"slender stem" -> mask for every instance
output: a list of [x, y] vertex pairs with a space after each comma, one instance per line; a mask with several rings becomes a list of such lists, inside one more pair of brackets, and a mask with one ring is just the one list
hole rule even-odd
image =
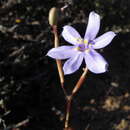
[[69, 122], [70, 114], [71, 110], [72, 100], [74, 96], [80, 88], [84, 82], [86, 78], [86, 75], [88, 71], [87, 67], [86, 69], [85, 67], [84, 71], [80, 77], [77, 83], [76, 84], [76, 85], [72, 91], [72, 94], [71, 95], [67, 97], [67, 102], [66, 113], [65, 126], [65, 130], [67, 130], [69, 127]]
[[64, 84], [61, 84], [62, 89], [66, 99], [67, 101], [67, 97], [68, 95], [64, 87]]
[[[62, 67], [62, 64], [61, 60], [56, 60], [58, 70], [60, 79], [61, 86], [63, 90], [65, 96], [67, 99], [67, 95], [66, 91], [64, 87], [64, 75]], [[55, 24], [53, 27], [52, 25], [54, 36], [54, 44], [55, 48], [59, 46], [59, 39], [57, 30], [57, 26]]]
[[61, 60], [56, 60], [56, 62], [59, 74], [61, 86], [64, 86], [64, 76], [62, 68], [62, 64]]
[[88, 71], [87, 67], [86, 69], [85, 67], [84, 71], [76, 84], [76, 85], [72, 91], [72, 95], [75, 95], [76, 93], [80, 88], [84, 82], [86, 78], [86, 75]]
[[71, 95], [72, 96], [68, 96], [67, 101], [66, 115], [65, 124], [65, 130], [67, 130], [68, 127], [69, 129], [69, 121], [71, 108], [72, 100], [73, 96]]
[[52, 26], [52, 27], [54, 35], [54, 44], [55, 48], [59, 46], [59, 39], [57, 30], [57, 26], [55, 25]]
[[[88, 70], [89, 69], [85, 68], [83, 73], [79, 79], [76, 85], [72, 91], [72, 94], [69, 96], [67, 96], [67, 93], [64, 87], [64, 75], [62, 67], [62, 63], [61, 60], [56, 60], [58, 70], [60, 79], [61, 86], [65, 95], [67, 103], [66, 111], [65, 126], [65, 130], [67, 130], [69, 127], [70, 114], [72, 102], [73, 96], [75, 95], [82, 85], [86, 78], [86, 75]], [[57, 26], [51, 26], [53, 27], [54, 39], [54, 44], [55, 48], [59, 46], [59, 39], [57, 31]]]

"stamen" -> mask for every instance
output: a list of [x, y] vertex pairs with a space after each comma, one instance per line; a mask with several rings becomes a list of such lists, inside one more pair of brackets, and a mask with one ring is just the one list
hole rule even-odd
[[88, 44], [88, 40], [84, 40], [84, 44]]

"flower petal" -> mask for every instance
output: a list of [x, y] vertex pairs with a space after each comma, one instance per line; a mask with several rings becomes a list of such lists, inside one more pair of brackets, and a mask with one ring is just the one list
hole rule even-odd
[[79, 33], [72, 27], [67, 25], [68, 26], [64, 26], [63, 29], [62, 35], [65, 40], [70, 43], [74, 45], [78, 44], [77, 43], [77, 39], [81, 39], [81, 37]]
[[85, 33], [84, 39], [89, 40], [93, 40], [96, 36], [99, 30], [100, 26], [100, 16], [96, 13], [93, 11], [94, 12], [90, 12], [88, 21], [88, 25]]
[[55, 48], [54, 48], [50, 50], [47, 54], [47, 56], [51, 57], [55, 59], [66, 59], [71, 57], [75, 54], [75, 50], [74, 49], [73, 50], [74, 46], [63, 46]]
[[108, 45], [108, 43], [109, 45], [112, 40], [116, 35], [114, 32], [110, 31], [108, 32], [107, 32], [102, 35], [94, 40], [93, 40], [95, 44], [92, 45], [94, 49], [99, 49], [104, 47]]
[[64, 73], [65, 75], [73, 73], [77, 70], [78, 70], [81, 64], [82, 64], [83, 58], [83, 53], [80, 52], [78, 53], [77, 54], [66, 61], [63, 67]]
[[87, 55], [84, 56], [87, 68], [92, 72], [97, 74], [106, 72], [107, 70], [108, 65], [104, 58], [98, 53], [94, 50], [90, 50], [90, 52], [86, 52], [85, 54]]

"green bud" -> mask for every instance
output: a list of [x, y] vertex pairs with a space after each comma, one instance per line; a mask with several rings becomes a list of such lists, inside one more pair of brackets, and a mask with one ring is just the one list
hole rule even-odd
[[56, 7], [54, 7], [50, 9], [49, 14], [49, 23], [51, 26], [56, 25], [57, 25], [58, 17], [58, 11]]

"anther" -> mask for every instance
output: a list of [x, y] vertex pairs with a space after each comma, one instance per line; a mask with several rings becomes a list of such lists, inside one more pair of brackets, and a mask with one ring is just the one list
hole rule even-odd
[[88, 40], [84, 40], [84, 44], [88, 44]]

